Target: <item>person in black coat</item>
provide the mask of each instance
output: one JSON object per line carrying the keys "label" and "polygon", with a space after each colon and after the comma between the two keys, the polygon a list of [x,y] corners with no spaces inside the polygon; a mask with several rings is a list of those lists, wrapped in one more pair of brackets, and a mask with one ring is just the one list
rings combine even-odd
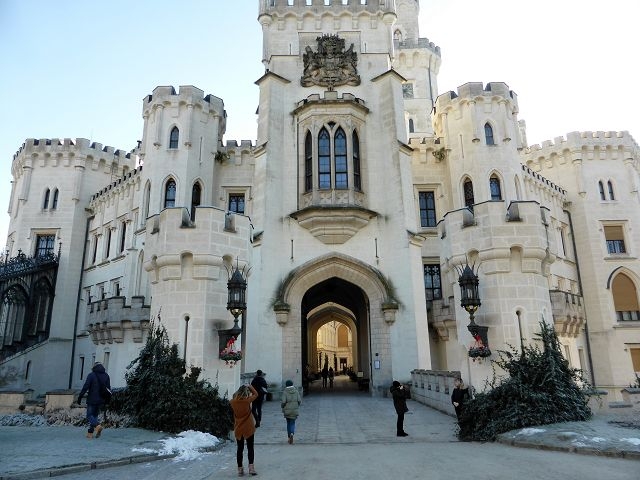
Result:
{"label": "person in black coat", "polygon": [[256,374],[251,382],[251,384],[257,392],[258,396],[252,403],[252,413],[255,419],[255,427],[260,427],[261,420],[262,414],[262,404],[266,396],[268,387],[262,370],[258,369],[256,372]]}
{"label": "person in black coat", "polygon": [[458,421],[459,423],[464,403],[470,398],[469,390],[464,384],[464,383],[460,377],[456,377],[454,381],[454,388],[451,395],[451,401],[454,407]]}
{"label": "person in black coat", "polygon": [[91,372],[87,377],[83,387],[78,396],[78,403],[80,403],[84,395],[87,394],[86,409],[86,414],[89,425],[88,431],[86,436],[91,440],[94,436],[94,430],[96,438],[100,437],[103,428],[99,421],[99,415],[100,409],[105,402],[101,389],[101,385],[106,387],[110,392],[110,378],[101,362],[95,362]]}
{"label": "person in black coat", "polygon": [[397,414],[397,436],[403,437],[408,435],[403,428],[404,416],[408,409],[405,399],[410,398],[410,393],[408,389],[398,381],[394,381],[390,389],[393,399],[394,406]]}

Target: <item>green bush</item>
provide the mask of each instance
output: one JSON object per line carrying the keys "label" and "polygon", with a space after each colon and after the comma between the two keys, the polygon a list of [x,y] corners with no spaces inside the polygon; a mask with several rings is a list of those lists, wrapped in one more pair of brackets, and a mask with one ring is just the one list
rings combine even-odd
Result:
{"label": "green bush", "polygon": [[233,419],[230,405],[226,397],[220,398],[217,383],[214,387],[208,381],[198,380],[202,369],[195,367],[187,368],[183,359],[179,357],[177,344],[170,345],[165,327],[152,322],[146,343],[139,355],[129,366],[125,375],[127,388],[115,390],[108,410],[118,413],[131,415],[139,428],[175,433],[192,430],[210,433],[221,438],[226,438],[233,425]]}
{"label": "green bush", "polygon": [[[552,326],[540,321],[540,333],[536,335],[542,340],[543,350],[535,346],[525,346],[522,352],[512,348],[511,351],[499,351],[497,360],[492,361],[494,373],[487,392],[478,394],[464,406],[459,424],[458,438],[464,440],[493,441],[498,434],[516,429],[559,422],[588,420],[592,415],[588,404],[589,387],[583,379],[581,370],[571,368],[561,353],[559,341]],[[495,367],[509,374],[507,378],[499,379]]]}

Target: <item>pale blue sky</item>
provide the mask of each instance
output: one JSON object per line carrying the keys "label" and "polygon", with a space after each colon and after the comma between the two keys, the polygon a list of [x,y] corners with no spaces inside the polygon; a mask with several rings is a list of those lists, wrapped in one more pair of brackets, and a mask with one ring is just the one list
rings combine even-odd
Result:
{"label": "pale blue sky", "polygon": [[[0,0],[0,96],[3,109],[0,119],[0,248],[5,242],[9,220],[7,212],[13,155],[26,138],[85,138],[129,151],[142,134],[141,100],[158,85],[193,85],[224,100],[228,116],[226,139],[255,139],[258,88],[253,82],[263,74],[261,59],[261,29],[257,22],[258,0],[103,0]],[[638,77],[640,0],[481,0],[421,0],[420,33],[442,48],[442,65],[438,81],[440,94],[467,82],[505,81],[519,96],[520,119],[526,120],[530,145],[574,131],[595,130],[627,130],[640,142],[640,96],[637,92]]]}

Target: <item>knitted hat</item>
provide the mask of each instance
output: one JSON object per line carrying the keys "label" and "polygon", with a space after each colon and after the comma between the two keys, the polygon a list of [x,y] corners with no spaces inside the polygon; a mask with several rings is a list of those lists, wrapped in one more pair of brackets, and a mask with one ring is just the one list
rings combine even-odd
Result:
{"label": "knitted hat", "polygon": [[260,369],[259,368],[256,372],[257,377],[258,376],[262,376],[263,375],[263,371]]}
{"label": "knitted hat", "polygon": [[293,382],[290,380],[286,380],[285,385],[285,386],[290,387],[288,386],[293,386]]}
{"label": "knitted hat", "polygon": [[393,387],[398,387],[400,386],[400,382],[396,381],[393,381]]}

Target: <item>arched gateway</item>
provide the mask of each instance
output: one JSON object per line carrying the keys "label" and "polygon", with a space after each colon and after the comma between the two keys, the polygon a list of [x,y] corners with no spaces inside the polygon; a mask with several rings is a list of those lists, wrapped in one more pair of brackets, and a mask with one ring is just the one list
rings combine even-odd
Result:
{"label": "arched gateway", "polygon": [[391,345],[390,330],[395,318],[398,305],[385,278],[376,268],[348,256],[333,253],[313,260],[291,271],[281,288],[279,298],[274,308],[278,315],[286,311],[287,321],[282,321],[284,338],[282,355],[283,361],[283,373],[286,378],[296,379],[297,384],[302,384],[302,375],[307,364],[316,365],[315,335],[321,326],[331,320],[347,325],[351,330],[353,339],[352,356],[354,370],[363,372],[364,378],[368,378],[372,395],[379,395],[392,382]]}

